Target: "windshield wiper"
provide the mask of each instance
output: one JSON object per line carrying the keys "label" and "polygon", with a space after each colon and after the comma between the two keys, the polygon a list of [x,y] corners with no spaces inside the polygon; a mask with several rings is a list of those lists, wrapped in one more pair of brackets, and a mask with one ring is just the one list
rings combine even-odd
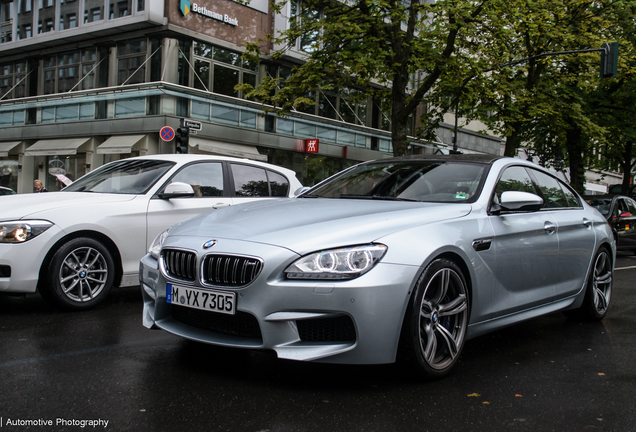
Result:
{"label": "windshield wiper", "polygon": [[360,199],[377,200],[400,201],[413,202],[417,202],[417,200],[403,198],[387,196],[377,195],[365,195],[345,194],[341,194],[339,198],[352,199]]}
{"label": "windshield wiper", "polygon": [[322,198],[322,196],[314,194],[303,194],[301,195],[300,195],[296,198]]}

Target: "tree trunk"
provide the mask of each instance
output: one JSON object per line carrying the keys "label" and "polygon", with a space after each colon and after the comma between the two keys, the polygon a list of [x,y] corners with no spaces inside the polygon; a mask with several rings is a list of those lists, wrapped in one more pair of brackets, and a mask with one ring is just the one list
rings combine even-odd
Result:
{"label": "tree trunk", "polygon": [[581,141],[582,137],[580,129],[575,125],[571,124],[571,126],[566,133],[566,147],[568,154],[570,174],[570,184],[575,190],[581,194],[584,194],[585,190],[584,184],[585,182],[585,172],[583,166],[583,161],[582,150],[583,146]]}
{"label": "tree trunk", "polygon": [[620,166],[623,173],[623,177],[621,187],[621,194],[626,195],[629,193],[629,189],[631,182],[631,173],[633,166],[632,162],[633,158],[632,151],[633,153],[633,144],[631,141],[627,141],[624,148],[623,157]]}
{"label": "tree trunk", "polygon": [[519,131],[521,128],[521,122],[515,122],[509,125],[511,130],[512,130],[512,134],[506,138],[505,150],[504,151],[504,156],[509,157],[516,157],[518,148],[521,146],[521,139],[519,135]]}

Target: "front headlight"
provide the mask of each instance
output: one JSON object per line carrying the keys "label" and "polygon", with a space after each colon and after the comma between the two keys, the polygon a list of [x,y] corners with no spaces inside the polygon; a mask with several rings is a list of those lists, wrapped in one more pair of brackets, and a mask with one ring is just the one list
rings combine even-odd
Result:
{"label": "front headlight", "polygon": [[51,222],[43,220],[23,220],[21,221],[12,221],[0,222],[0,243],[23,243],[31,239],[36,237],[54,225]]}
{"label": "front headlight", "polygon": [[360,276],[367,272],[383,257],[387,250],[387,246],[380,244],[367,244],[369,245],[353,246],[316,252],[301,258],[288,267],[285,271],[287,278],[292,279],[317,279],[340,280],[352,279]]}
{"label": "front headlight", "polygon": [[156,237],[148,250],[148,253],[153,257],[158,260],[162,246],[169,232],[169,228],[160,234]]}

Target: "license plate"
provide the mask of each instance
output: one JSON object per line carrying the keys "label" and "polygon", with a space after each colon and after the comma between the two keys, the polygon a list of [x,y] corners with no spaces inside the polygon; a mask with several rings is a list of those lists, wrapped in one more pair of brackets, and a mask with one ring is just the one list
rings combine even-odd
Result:
{"label": "license plate", "polygon": [[232,292],[227,292],[215,290],[203,290],[181,286],[176,286],[171,284],[167,284],[166,297],[167,302],[173,304],[182,306],[232,315],[236,314],[236,293]]}

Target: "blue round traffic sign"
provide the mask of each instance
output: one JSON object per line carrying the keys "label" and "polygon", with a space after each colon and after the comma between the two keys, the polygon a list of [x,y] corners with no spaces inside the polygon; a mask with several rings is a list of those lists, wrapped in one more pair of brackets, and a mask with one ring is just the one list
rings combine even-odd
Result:
{"label": "blue round traffic sign", "polygon": [[170,141],[174,138],[175,134],[174,130],[172,127],[168,126],[164,126],[160,131],[160,136],[162,140],[166,141]]}

